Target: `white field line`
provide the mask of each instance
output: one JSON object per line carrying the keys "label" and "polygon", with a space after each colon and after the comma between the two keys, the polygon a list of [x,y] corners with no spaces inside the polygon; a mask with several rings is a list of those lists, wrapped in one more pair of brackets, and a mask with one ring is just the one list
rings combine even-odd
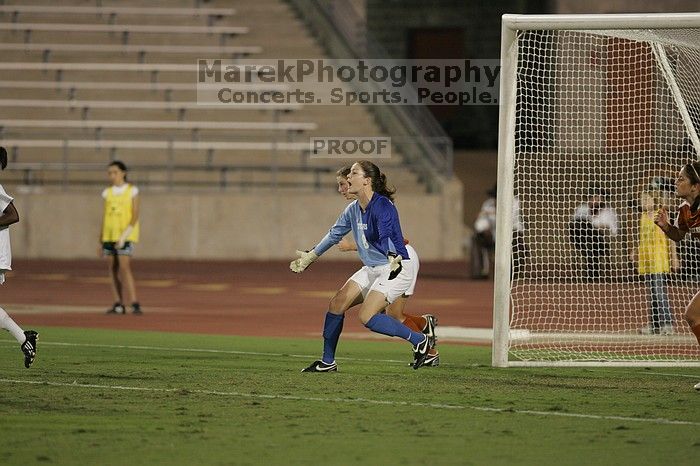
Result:
{"label": "white field line", "polygon": [[[677,333],[673,335],[642,335],[635,332],[582,332],[570,333],[538,332],[525,329],[510,329],[509,334],[511,340],[517,343],[525,343],[533,344],[559,342],[572,342],[613,345],[620,344],[657,344],[694,345],[696,340],[692,333]],[[485,344],[490,344],[493,340],[493,328],[471,328],[456,326],[438,326],[436,330],[436,336],[443,342],[461,342]],[[60,314],[77,313],[102,314],[104,309],[92,306],[41,305],[19,304],[6,304],[5,308],[9,314],[23,315],[34,314]],[[387,338],[382,335],[375,334],[371,332],[345,332],[344,337],[349,338],[367,340]],[[179,310],[171,308],[149,308],[149,313],[178,313]],[[318,335],[316,332],[308,335]]]}
{"label": "white field line", "polygon": [[662,376],[679,377],[687,378],[700,379],[700,375],[683,374],[673,373],[658,372],[648,371],[628,371],[626,372],[640,374],[658,375]]}
{"label": "white field line", "polygon": [[[319,356],[317,355],[305,355],[285,353],[274,353],[230,350],[191,348],[132,345],[116,345],[83,343],[63,342],[51,342],[41,341],[41,346],[91,347],[95,348],[124,349],[155,351],[169,351],[218,354],[228,354],[250,356],[289,357],[303,359],[311,359]],[[358,358],[348,357],[337,357],[336,359],[344,361],[371,362],[378,362],[405,365],[409,360],[380,359]],[[657,372],[653,371],[623,371],[629,373],[656,375],[690,378],[698,379],[700,375]],[[4,339],[0,342],[12,346],[16,346],[16,341]],[[478,367],[482,365],[474,363],[475,364],[468,364],[462,367]],[[605,367],[601,367],[600,370],[607,371],[616,368]],[[450,366],[453,364],[447,363],[441,363],[442,366]],[[614,372],[623,372],[620,368]],[[588,368],[592,371],[596,368]]]}
{"label": "white field line", "polygon": [[[275,353],[244,351],[194,348],[164,347],[131,345],[119,345],[97,344],[62,342],[46,342],[40,340],[39,346],[56,346],[79,347],[105,348],[116,349],[128,349],[154,351],[168,351],[221,354],[228,354],[250,356],[288,357],[295,358],[311,359],[320,357],[317,355],[307,355],[284,353]],[[405,360],[381,359],[372,359],[345,357],[338,357],[337,360],[367,362],[378,362],[404,364],[408,364],[410,356]],[[0,342],[16,344],[16,340],[0,340]]]}
{"label": "white field line", "polygon": [[[10,315],[52,314],[69,314],[80,313],[102,315],[105,311],[104,307],[92,306],[53,305],[39,305],[11,304],[2,306]],[[175,309],[158,307],[154,308],[149,307],[149,313],[160,313],[171,312]]]}
{"label": "white field line", "polygon": [[583,419],[604,420],[674,425],[700,426],[700,422],[673,420],[661,418],[643,418],[620,416],[613,416],[530,410],[516,410],[508,408],[501,408],[454,404],[407,402],[390,400],[378,400],[362,398],[338,398],[310,397],[287,395],[270,395],[249,393],[179,388],[166,388],[108,385],[73,383],[28,380],[6,379],[0,379],[0,383],[34,385],[45,385],[59,387],[114,390],[169,393],[176,392],[191,393],[204,395],[223,396],[260,399],[338,403],[365,404],[439,409],[462,410],[472,410],[484,412],[525,414],[523,415],[565,417]]}

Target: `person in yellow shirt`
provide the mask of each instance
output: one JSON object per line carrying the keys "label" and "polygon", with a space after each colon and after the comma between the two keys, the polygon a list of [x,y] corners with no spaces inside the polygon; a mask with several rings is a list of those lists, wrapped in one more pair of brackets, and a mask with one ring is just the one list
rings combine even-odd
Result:
{"label": "person in yellow shirt", "polygon": [[139,213],[140,201],[138,188],[127,182],[127,167],[122,161],[114,161],[108,165],[108,175],[111,185],[101,193],[104,200],[104,209],[102,227],[100,236],[101,254],[110,259],[109,268],[115,302],[106,314],[126,314],[126,309],[123,298],[125,287],[132,304],[132,313],[136,315],[143,314],[136,295],[135,285],[130,262],[134,244],[139,240]]}
{"label": "person in yellow shirt", "polygon": [[640,204],[642,211],[639,226],[639,245],[632,253],[632,261],[636,262],[637,270],[647,284],[650,307],[649,326],[641,329],[641,333],[648,334],[662,334],[667,335],[673,333],[673,319],[670,307],[667,290],[667,283],[671,270],[677,270],[679,264],[676,252],[675,243],[668,240],[663,232],[654,224],[654,216],[657,210],[662,207],[662,195],[660,191],[643,191],[640,198]]}

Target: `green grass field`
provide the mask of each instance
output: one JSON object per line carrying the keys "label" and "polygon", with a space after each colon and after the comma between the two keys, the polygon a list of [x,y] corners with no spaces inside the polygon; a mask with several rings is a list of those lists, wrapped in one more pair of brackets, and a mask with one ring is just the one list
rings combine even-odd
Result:
{"label": "green grass field", "polygon": [[340,341],[338,374],[301,374],[299,370],[318,356],[321,341],[52,328],[40,328],[39,355],[34,367],[25,370],[17,345],[4,333],[0,342],[0,465],[55,464],[107,465],[112,464],[339,464],[651,464],[695,465],[700,452],[700,395],[691,388],[700,378],[700,368],[491,369],[489,348],[441,344],[442,366],[414,371],[407,366],[408,345],[390,341]]}

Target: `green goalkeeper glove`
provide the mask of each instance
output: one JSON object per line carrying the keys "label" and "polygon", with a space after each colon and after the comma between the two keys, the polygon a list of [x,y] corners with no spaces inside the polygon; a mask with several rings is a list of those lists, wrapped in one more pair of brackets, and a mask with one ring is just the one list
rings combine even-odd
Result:
{"label": "green goalkeeper glove", "polygon": [[300,257],[290,263],[290,268],[293,272],[297,273],[301,273],[312,263],[320,257],[312,250],[310,251],[305,251],[297,250],[296,254]]}

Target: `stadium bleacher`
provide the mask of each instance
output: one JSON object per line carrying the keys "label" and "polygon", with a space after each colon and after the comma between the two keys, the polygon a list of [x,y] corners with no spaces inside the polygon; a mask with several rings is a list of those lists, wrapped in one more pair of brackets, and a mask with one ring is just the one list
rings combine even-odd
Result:
{"label": "stadium bleacher", "polygon": [[[235,9],[199,6],[196,2],[157,2],[152,6],[112,5],[74,0],[55,5],[38,1],[31,4],[0,5],[0,49],[2,53],[0,91],[0,136],[12,155],[13,182],[77,188],[104,183],[104,163],[117,157],[136,167],[132,179],[142,185],[187,187],[187,176],[192,176],[191,187],[236,187],[234,172],[247,174],[239,182],[267,188],[284,186],[297,180],[302,187],[332,186],[332,175],[320,180],[319,173],[329,173],[342,162],[332,159],[316,159],[309,174],[308,151],[310,136],[379,136],[383,134],[365,107],[338,108],[281,104],[261,106],[251,105],[208,106],[198,105],[193,73],[195,60],[202,57],[227,59],[323,56],[323,51],[285,3],[274,0],[236,2]],[[393,182],[414,191],[423,189],[415,176],[395,151],[390,165]],[[285,85],[252,83],[238,85],[237,89],[265,93],[286,90]]]}

